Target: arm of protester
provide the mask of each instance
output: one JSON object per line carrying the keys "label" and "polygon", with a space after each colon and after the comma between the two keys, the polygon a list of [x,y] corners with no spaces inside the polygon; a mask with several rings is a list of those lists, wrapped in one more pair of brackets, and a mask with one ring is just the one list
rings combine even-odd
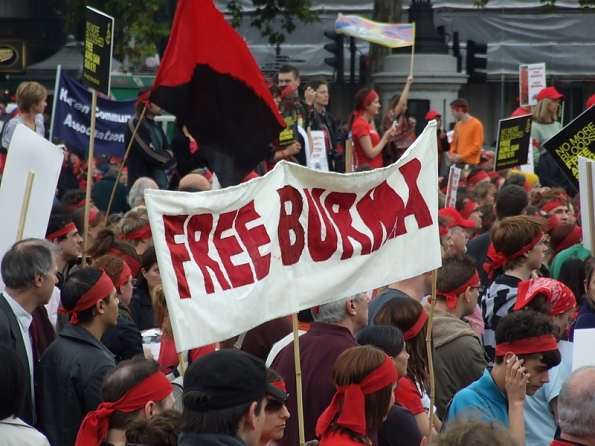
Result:
{"label": "arm of protester", "polygon": [[104,376],[107,372],[113,368],[113,366],[105,366],[100,369],[91,377],[84,390],[84,397],[85,407],[84,409],[86,413],[96,410],[101,403],[100,391]]}
{"label": "arm of protester", "polygon": [[314,102],[315,96],[315,91],[311,88],[313,87],[307,87],[304,93],[304,99],[306,103],[308,106],[312,106]]}
{"label": "arm of protester", "polygon": [[[391,139],[395,132],[395,128],[391,127],[385,133],[378,144],[376,146],[372,146],[371,138],[369,134],[360,136],[358,140],[361,147],[365,155],[369,159],[374,159],[383,149],[386,145]],[[353,138],[357,137],[354,133]]]}
{"label": "arm of protester", "polygon": [[408,102],[408,98],[411,85],[413,81],[413,76],[409,75],[407,79],[404,88],[402,92],[398,103],[395,108],[394,115],[397,117],[406,111]]}
{"label": "arm of protester", "polygon": [[301,150],[301,144],[296,141],[294,143],[280,150],[276,150],[273,156],[272,162],[275,163],[287,157],[297,155]]}
{"label": "arm of protester", "polygon": [[[414,416],[417,423],[422,436],[428,436],[429,434],[429,424],[428,415],[424,412],[418,414]],[[433,431],[432,435],[435,437],[437,434],[435,427],[432,431]]]}
{"label": "arm of protester", "polygon": [[530,375],[523,366],[524,360],[516,358],[509,358],[506,365],[505,389],[508,401],[508,407],[509,429],[512,437],[521,445],[525,444],[525,433],[524,410],[524,405],[526,397],[526,388],[527,382],[530,378]]}

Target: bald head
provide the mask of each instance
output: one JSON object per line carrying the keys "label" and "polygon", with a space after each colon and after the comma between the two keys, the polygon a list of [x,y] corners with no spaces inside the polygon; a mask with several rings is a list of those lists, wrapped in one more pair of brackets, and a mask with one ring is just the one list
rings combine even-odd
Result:
{"label": "bald head", "polygon": [[179,191],[183,191],[194,192],[211,190],[211,185],[207,179],[203,176],[198,174],[191,174],[186,175],[180,180],[178,188]]}
{"label": "bald head", "polygon": [[130,190],[128,199],[130,207],[134,208],[138,206],[145,205],[144,198],[144,194],[145,190],[150,189],[160,189],[156,182],[152,179],[148,177],[140,177],[135,181]]}
{"label": "bald head", "polygon": [[[595,366],[586,366],[575,371],[568,379],[561,389],[558,400],[559,420],[559,424],[563,434],[571,435],[576,438],[588,440],[595,440],[595,425],[593,421],[595,418]],[[594,444],[590,442],[587,444]]]}

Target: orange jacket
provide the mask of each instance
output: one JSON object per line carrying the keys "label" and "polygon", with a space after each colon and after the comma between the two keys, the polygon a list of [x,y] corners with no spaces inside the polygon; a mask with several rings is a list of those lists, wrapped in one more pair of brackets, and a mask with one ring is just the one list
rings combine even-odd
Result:
{"label": "orange jacket", "polygon": [[483,125],[477,118],[471,117],[471,119],[465,122],[460,121],[455,124],[452,142],[450,146],[450,153],[461,155],[464,163],[473,164],[479,164],[481,156],[480,154],[484,141],[484,136]]}

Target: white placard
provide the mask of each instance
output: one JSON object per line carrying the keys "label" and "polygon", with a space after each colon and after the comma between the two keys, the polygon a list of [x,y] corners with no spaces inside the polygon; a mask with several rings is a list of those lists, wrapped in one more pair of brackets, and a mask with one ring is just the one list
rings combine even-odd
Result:
{"label": "white placard", "polygon": [[309,162],[308,167],[315,170],[328,172],[329,171],[324,132],[322,131],[311,131],[312,141],[312,150],[309,158]]}
{"label": "white placard", "polygon": [[18,124],[13,134],[9,148],[3,177],[0,189],[0,215],[2,215],[2,229],[0,237],[0,256],[4,256],[5,252],[16,242],[29,172],[34,174],[27,213],[23,233],[23,238],[45,238],[47,226],[64,157],[62,150],[22,124]]}
{"label": "white placard", "polygon": [[593,345],[595,345],[595,329],[574,329],[573,361],[572,359],[572,371],[584,366],[595,365],[595,354],[593,350]]}

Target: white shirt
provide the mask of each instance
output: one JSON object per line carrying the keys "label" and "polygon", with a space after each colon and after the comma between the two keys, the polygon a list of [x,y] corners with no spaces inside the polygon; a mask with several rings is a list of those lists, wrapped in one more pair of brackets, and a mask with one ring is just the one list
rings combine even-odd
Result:
{"label": "white shirt", "polygon": [[32,396],[33,396],[32,401],[35,402],[34,393],[34,384],[33,375],[34,365],[33,348],[29,331],[33,318],[31,314],[26,311],[4,290],[3,294],[11,308],[19,324],[29,363],[29,368]]}
{"label": "white shirt", "polygon": [[50,444],[46,437],[35,429],[18,418],[7,418],[0,421],[0,432],[1,444],[4,446],[49,446]]}
{"label": "white shirt", "polygon": [[48,317],[54,329],[57,334],[57,328],[58,310],[60,306],[60,299],[61,295],[60,292],[60,288],[54,287],[50,301],[45,306],[48,313]]}

